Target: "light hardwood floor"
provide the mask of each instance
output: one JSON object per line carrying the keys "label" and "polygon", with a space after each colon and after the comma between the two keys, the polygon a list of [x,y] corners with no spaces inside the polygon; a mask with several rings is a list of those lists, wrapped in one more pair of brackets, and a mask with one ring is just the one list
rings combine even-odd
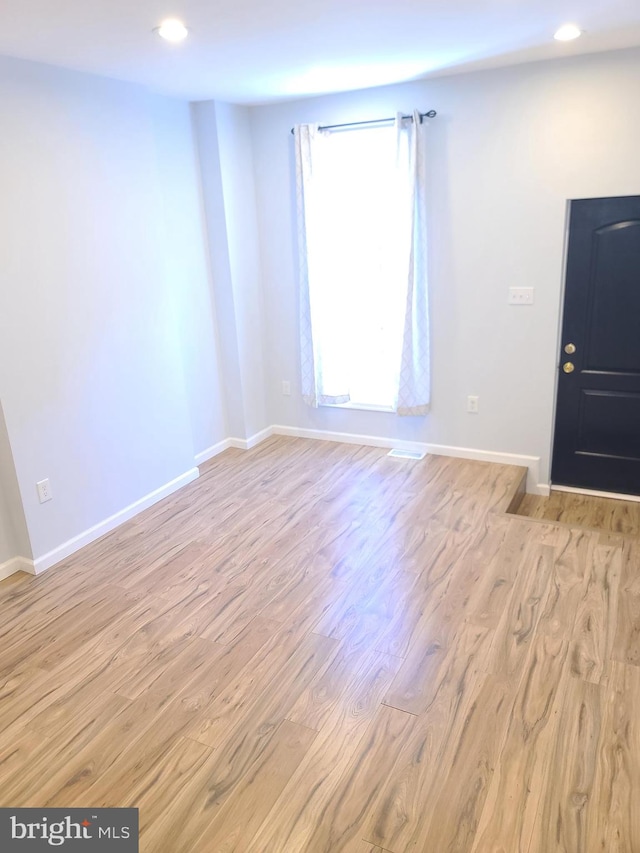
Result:
{"label": "light hardwood floor", "polygon": [[636,502],[556,491],[552,490],[551,495],[547,497],[526,494],[515,510],[516,514],[538,519],[570,524],[574,526],[600,530],[604,532],[619,533],[636,537],[640,535],[640,502]]}
{"label": "light hardwood floor", "polygon": [[388,458],[384,450],[276,437],[250,452],[230,450],[203,467],[201,479],[40,577],[15,576],[0,583],[0,806],[134,806],[139,807],[143,853],[406,853],[614,853],[640,852],[640,541],[632,535],[597,533],[503,514],[523,474],[520,468],[434,457],[418,462]]}

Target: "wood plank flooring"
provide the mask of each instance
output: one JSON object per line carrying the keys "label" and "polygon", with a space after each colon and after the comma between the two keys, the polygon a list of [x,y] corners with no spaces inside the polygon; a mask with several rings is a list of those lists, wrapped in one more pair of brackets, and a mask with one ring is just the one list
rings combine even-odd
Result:
{"label": "wood plank flooring", "polygon": [[566,523],[572,526],[598,530],[602,532],[620,533],[631,536],[640,536],[640,502],[629,501],[556,491],[552,489],[550,497],[525,494],[514,511],[519,515],[542,520]]}
{"label": "wood plank flooring", "polygon": [[628,513],[609,517],[609,533],[584,530],[585,508],[575,500],[546,522],[503,514],[524,473],[519,468],[430,456],[419,462],[388,458],[385,450],[277,437],[248,452],[229,450],[203,467],[200,479],[38,578],[16,575],[0,583],[0,806],[136,806],[140,811],[142,853],[597,853],[640,853],[640,544]]}

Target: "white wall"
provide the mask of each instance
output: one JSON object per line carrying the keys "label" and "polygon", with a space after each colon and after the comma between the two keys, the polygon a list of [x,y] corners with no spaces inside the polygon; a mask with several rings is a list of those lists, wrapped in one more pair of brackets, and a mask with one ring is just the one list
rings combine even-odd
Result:
{"label": "white wall", "polygon": [[[271,423],[414,440],[542,457],[542,480],[548,475],[567,199],[640,193],[640,98],[640,51],[635,50],[424,81],[367,91],[251,109],[213,102],[189,106],[131,85],[0,57],[0,392],[6,423],[0,435],[0,562],[13,555],[38,558],[193,468],[194,455],[230,435],[249,437]],[[291,125],[304,121],[337,122],[386,115],[414,108],[439,110],[430,127],[434,406],[427,418],[401,419],[389,414],[306,408],[299,397],[293,167]],[[509,284],[534,285],[537,299],[533,308],[510,308],[506,302]],[[55,500],[40,506],[34,483],[49,476]],[[466,414],[466,394],[480,395],[480,414]],[[280,380],[292,380],[294,395],[282,397]],[[199,158],[195,156],[191,119],[196,126]]]}
{"label": "white wall", "polygon": [[241,437],[246,435],[241,369],[237,343],[237,328],[234,295],[230,264],[217,127],[216,104],[211,101],[191,105],[199,160],[199,169],[214,296],[219,318],[220,365],[226,405],[226,423],[229,435]]}
{"label": "white wall", "polygon": [[201,453],[228,436],[227,415],[221,371],[219,345],[214,330],[217,324],[213,295],[201,182],[194,130],[189,109],[182,100],[153,99],[152,113],[164,217],[165,273],[170,284],[169,294],[174,315],[179,321],[180,341],[195,454]]}
{"label": "white wall", "polygon": [[264,369],[264,318],[262,300],[262,288],[254,177],[254,168],[249,111],[246,107],[217,102],[216,109],[223,195],[225,206],[229,255],[236,310],[236,326],[238,350],[240,359],[247,438],[268,426]]}
{"label": "white wall", "polygon": [[[640,51],[633,50],[435,79],[366,91],[253,108],[252,123],[269,361],[267,367],[269,419],[274,423],[398,438],[541,457],[541,481],[548,481],[555,386],[555,369],[567,201],[572,198],[640,194]],[[437,109],[438,117],[430,123],[431,273],[433,357],[433,398],[431,415],[404,420],[388,414],[307,408],[300,399],[298,356],[292,124],[306,122],[335,123],[384,116],[411,109]],[[507,306],[508,286],[535,286],[535,306],[528,308]],[[466,414],[466,395],[480,396],[480,414]],[[297,392],[288,399],[280,394],[281,379],[291,379]]]}
{"label": "white wall", "polygon": [[11,516],[10,505],[5,480],[4,471],[0,467],[0,579],[2,576],[2,565],[15,557],[19,555],[19,551],[14,530]]}
{"label": "white wall", "polygon": [[[224,435],[224,419],[217,376],[206,258],[203,250],[199,192],[188,104],[148,93],[140,87],[3,57],[0,61],[0,238],[0,393],[34,557],[39,557],[193,468],[195,453]],[[54,500],[38,504],[35,482],[50,477]]]}
{"label": "white wall", "polygon": [[32,556],[20,494],[2,408],[0,403],[0,579],[4,574],[2,566],[17,557],[22,557],[29,560]]}
{"label": "white wall", "polygon": [[267,413],[264,367],[264,340],[265,336],[251,132],[248,108],[219,102],[208,101],[192,105],[197,135],[216,301],[219,312],[220,341],[222,353],[221,361],[227,398],[228,422],[232,436],[244,439],[251,437],[269,425]]}
{"label": "white wall", "polygon": [[17,548],[15,544],[12,529],[11,531],[7,505],[2,484],[0,481],[0,567],[4,563],[17,556]]}

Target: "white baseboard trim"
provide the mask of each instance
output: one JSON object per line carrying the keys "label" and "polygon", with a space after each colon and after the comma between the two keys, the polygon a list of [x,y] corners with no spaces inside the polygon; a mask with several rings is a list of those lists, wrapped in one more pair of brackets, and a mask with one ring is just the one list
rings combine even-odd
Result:
{"label": "white baseboard trim", "polygon": [[27,558],[17,556],[0,564],[0,581],[18,572],[22,571],[31,574],[35,574],[34,564],[33,561]]}
{"label": "white baseboard trim", "polygon": [[357,444],[391,449],[396,448],[402,450],[421,452],[428,450],[428,445],[422,442],[406,441],[384,437],[310,429],[299,428],[275,424],[272,428],[272,434],[352,444]]}
{"label": "white baseboard trim", "polygon": [[521,454],[506,453],[454,446],[442,445],[361,434],[338,432],[289,426],[280,424],[268,427],[247,439],[229,438],[213,446],[196,457],[196,463],[200,464],[230,447],[245,450],[251,449],[273,435],[279,435],[377,447],[438,455],[526,467],[528,471],[526,493],[546,496],[550,495],[550,485],[538,482],[539,474],[540,458]]}
{"label": "white baseboard trim", "polygon": [[247,450],[251,449],[270,437],[274,434],[274,427],[270,426],[251,436],[247,439],[232,438],[228,439],[230,446],[238,449]]}
{"label": "white baseboard trim", "polygon": [[273,434],[331,441],[405,450],[460,458],[526,467],[528,470],[526,491],[530,494],[549,494],[549,487],[538,483],[540,458],[532,456],[508,453],[502,453],[462,447],[442,445],[359,434],[343,433],[278,425],[271,427]]}
{"label": "white baseboard trim", "polygon": [[196,454],[195,459],[196,465],[200,465],[228,449],[233,448],[247,450],[251,449],[274,434],[272,427],[268,427],[246,439],[231,437],[223,440],[208,448],[203,452]]}
{"label": "white baseboard trim", "polygon": [[575,494],[613,499],[634,502],[640,502],[640,495],[630,495],[619,493],[608,492],[596,490],[592,490],[574,487],[563,486],[552,484],[551,490],[557,492],[573,493]]}
{"label": "white baseboard trim", "polygon": [[[231,447],[248,451],[273,435],[279,435],[377,447],[427,453],[524,467],[528,468],[527,493],[549,496],[550,486],[538,482],[539,457],[403,440],[385,437],[311,429],[282,425],[273,425],[262,430],[247,439],[227,438],[196,455],[195,462],[201,464]],[[0,564],[0,580],[19,571],[39,574],[117,527],[199,477],[198,467],[194,467],[187,472],[49,552],[33,560],[18,556]],[[629,496],[554,487],[561,490],[640,501],[640,496]]]}
{"label": "white baseboard trim", "polygon": [[460,458],[524,467],[528,469],[526,489],[527,493],[536,494],[542,494],[537,490],[542,486],[538,483],[540,458],[526,455],[488,451],[478,449],[443,445],[426,444],[427,452],[436,455],[442,455]]}
{"label": "white baseboard trim", "polygon": [[51,551],[33,560],[35,574],[39,574],[77,551],[81,548],[113,530],[120,525],[156,503],[199,477],[199,470],[195,467],[178,477],[85,531],[69,540]]}
{"label": "white baseboard trim", "polygon": [[198,466],[208,461],[232,446],[231,439],[226,439],[213,445],[195,456],[195,464]]}

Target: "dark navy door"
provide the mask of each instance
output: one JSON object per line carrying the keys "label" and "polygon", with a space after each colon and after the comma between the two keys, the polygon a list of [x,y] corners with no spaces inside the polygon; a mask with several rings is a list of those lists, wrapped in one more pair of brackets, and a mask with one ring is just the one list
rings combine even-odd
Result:
{"label": "dark navy door", "polygon": [[572,201],[571,207],[552,473],[553,484],[640,495],[640,196]]}

